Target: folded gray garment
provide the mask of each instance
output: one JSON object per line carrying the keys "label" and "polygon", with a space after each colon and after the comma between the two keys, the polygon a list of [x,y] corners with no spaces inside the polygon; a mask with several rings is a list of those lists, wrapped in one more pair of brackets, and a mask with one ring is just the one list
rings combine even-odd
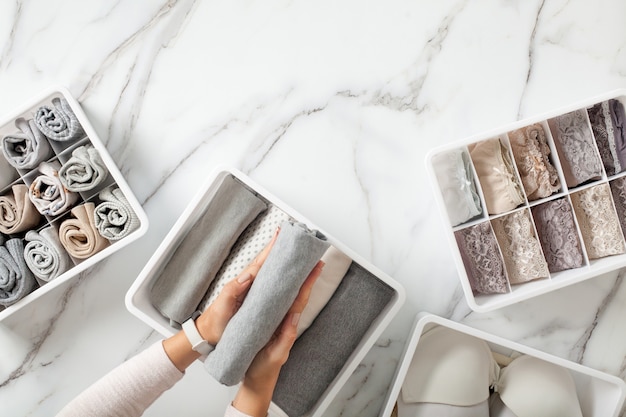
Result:
{"label": "folded gray garment", "polygon": [[106,179],[108,175],[108,171],[98,151],[92,145],[85,145],[77,148],[72,152],[72,156],[59,170],[59,177],[64,186],[70,191],[77,192],[82,192],[92,190]]}
{"label": "folded gray garment", "polygon": [[295,343],[284,366],[282,367],[272,400],[290,417],[302,416],[312,409],[328,387],[337,376],[374,321],[388,304],[394,295],[394,290],[362,267],[353,262],[333,296],[312,324]]}
{"label": "folded gray garment", "polygon": [[50,226],[38,232],[33,230],[27,232],[25,238],[28,243],[25,245],[24,256],[27,265],[34,275],[40,285],[50,281],[70,269],[73,265],[71,259],[60,242],[57,231],[54,227]]}
{"label": "folded gray garment", "polygon": [[72,205],[78,201],[79,195],[66,189],[61,182],[59,178],[58,170],[60,167],[57,161],[53,163],[42,162],[39,166],[38,170],[42,175],[35,178],[30,187],[30,199],[41,214],[52,216],[56,216],[68,210]]}
{"label": "folded gray garment", "polygon": [[324,237],[300,223],[283,222],[277,238],[271,250],[259,271],[241,307],[227,325],[220,341],[205,362],[206,370],[219,382],[226,385],[235,385],[241,381],[255,356],[268,342],[280,324],[297,296],[301,286],[329,246]]}
{"label": "folded gray garment", "polygon": [[220,185],[201,217],[193,226],[176,249],[161,273],[156,279],[152,288],[150,297],[153,305],[161,314],[170,319],[172,325],[178,327],[194,313],[221,265],[228,255],[231,248],[246,227],[253,221],[256,216],[267,208],[267,204],[231,176],[227,176]]}
{"label": "folded gray garment", "polygon": [[39,130],[48,138],[58,141],[69,141],[83,137],[85,133],[77,118],[66,99],[62,98],[53,98],[52,103],[54,107],[43,105],[36,111],[34,119]]}
{"label": "folded gray garment", "polygon": [[102,236],[111,241],[116,241],[125,237],[139,227],[140,223],[139,219],[133,210],[123,193],[119,188],[113,189],[108,188],[103,190],[99,193],[99,197],[102,202],[95,207],[95,220],[97,229]]}
{"label": "folded gray garment", "polygon": [[15,122],[17,128],[22,132],[4,136],[2,140],[2,150],[7,161],[15,168],[25,170],[36,168],[39,163],[45,161],[54,154],[48,141],[38,128],[33,120],[26,121],[24,118],[18,118]]}
{"label": "folded gray garment", "polygon": [[37,287],[37,283],[31,272],[26,265],[24,258],[24,248],[22,239],[16,238],[7,241],[0,248],[0,305],[7,307],[15,303],[30,293],[33,289]]}

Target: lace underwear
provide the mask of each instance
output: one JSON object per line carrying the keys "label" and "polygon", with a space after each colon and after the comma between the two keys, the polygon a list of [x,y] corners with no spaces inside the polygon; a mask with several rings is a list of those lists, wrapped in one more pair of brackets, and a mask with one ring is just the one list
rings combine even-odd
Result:
{"label": "lace underwear", "polygon": [[507,279],[505,274],[504,263],[500,253],[496,239],[488,222],[483,222],[455,232],[455,235],[468,276],[472,288],[475,292],[483,294],[504,293],[508,292],[507,283]]}
{"label": "lace underwear", "polygon": [[552,273],[569,269],[577,268],[583,266],[584,261],[581,247],[578,236],[571,206],[565,198],[559,199],[547,202],[532,208],[532,213],[535,220],[538,235],[549,270]]}
{"label": "lace underwear", "polygon": [[623,236],[626,238],[626,177],[621,177],[610,182],[610,186],[613,199],[618,218],[620,223]]}
{"label": "lace underwear", "polygon": [[601,184],[570,195],[571,196],[573,207],[576,214],[587,253],[590,259],[596,259],[612,255],[624,253],[626,249],[619,222],[614,209],[611,199],[611,193],[608,184]]}
{"label": "lace underwear", "polygon": [[450,222],[455,226],[467,221],[481,214],[482,210],[480,199],[476,189],[474,176],[472,172],[470,158],[466,151],[462,149],[455,149],[448,152],[438,154],[433,157],[433,165]]}
{"label": "lace underwear", "polygon": [[588,181],[601,178],[602,174],[602,163],[597,153],[585,110],[578,110],[553,118],[548,121],[552,132],[557,149],[559,153],[562,166],[566,181],[568,187],[574,187]]}
{"label": "lace underwear", "polygon": [[596,104],[587,110],[592,128],[601,158],[605,168],[607,175],[613,175],[621,172],[626,169],[626,132],[624,124],[626,119],[623,105],[619,100],[611,99],[611,100]]}
{"label": "lace underwear", "polygon": [[517,181],[512,161],[508,150],[498,138],[494,138],[469,145],[470,154],[473,162],[484,194],[487,211],[491,214],[498,214],[512,210],[524,202],[520,184]]}
{"label": "lace underwear", "polygon": [[535,200],[547,197],[560,190],[560,184],[557,171],[550,161],[549,157],[551,152],[546,140],[545,132],[541,124],[535,124],[515,130],[509,133],[510,142],[516,165],[522,181],[528,200]]}
{"label": "lace underwear", "polygon": [[546,261],[542,254],[539,241],[536,237],[530,217],[527,210],[523,210],[492,220],[492,226],[500,247],[505,264],[508,277],[511,284],[516,284],[526,282],[535,279],[548,277],[549,273]]}

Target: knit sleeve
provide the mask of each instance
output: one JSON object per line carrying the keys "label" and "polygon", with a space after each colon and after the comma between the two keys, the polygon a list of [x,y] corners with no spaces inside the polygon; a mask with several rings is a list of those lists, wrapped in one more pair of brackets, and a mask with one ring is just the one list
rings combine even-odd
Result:
{"label": "knit sleeve", "polygon": [[178,382],[184,374],[175,367],[165,352],[161,340],[111,371],[80,394],[61,410],[57,417],[77,417],[81,416],[102,417],[128,417],[141,416],[144,412],[160,395]]}

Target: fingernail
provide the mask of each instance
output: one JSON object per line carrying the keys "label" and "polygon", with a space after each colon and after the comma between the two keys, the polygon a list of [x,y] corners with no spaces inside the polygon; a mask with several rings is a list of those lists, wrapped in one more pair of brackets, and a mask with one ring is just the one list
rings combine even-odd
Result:
{"label": "fingernail", "polygon": [[292,315],[291,322],[293,326],[297,326],[301,315],[300,313],[295,313]]}
{"label": "fingernail", "polygon": [[247,272],[237,278],[237,281],[241,284],[242,284],[248,281],[252,278],[252,274],[249,272]]}

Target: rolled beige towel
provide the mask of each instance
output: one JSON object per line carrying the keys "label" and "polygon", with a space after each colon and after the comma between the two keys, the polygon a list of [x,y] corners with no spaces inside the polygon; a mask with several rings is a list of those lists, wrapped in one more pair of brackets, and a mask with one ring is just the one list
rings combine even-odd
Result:
{"label": "rolled beige towel", "polygon": [[109,241],[100,235],[96,226],[94,213],[95,209],[94,203],[89,202],[75,207],[70,211],[73,217],[62,222],[59,229],[59,239],[69,255],[76,259],[86,259],[110,245]]}
{"label": "rolled beige towel", "polygon": [[23,232],[37,226],[41,219],[41,215],[31,201],[29,197],[29,188],[24,184],[17,184],[12,186],[12,192],[6,195],[0,196],[0,232],[7,234],[13,234]]}

